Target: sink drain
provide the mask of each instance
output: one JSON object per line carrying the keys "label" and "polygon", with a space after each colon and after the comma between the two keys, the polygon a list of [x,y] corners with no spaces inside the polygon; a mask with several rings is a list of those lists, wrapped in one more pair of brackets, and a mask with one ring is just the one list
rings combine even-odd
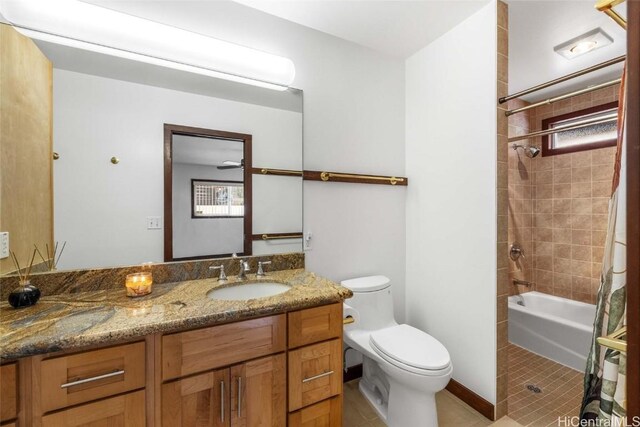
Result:
{"label": "sink drain", "polygon": [[530,384],[525,387],[530,391],[532,391],[532,392],[537,394],[542,392],[542,390],[538,387],[532,384]]}

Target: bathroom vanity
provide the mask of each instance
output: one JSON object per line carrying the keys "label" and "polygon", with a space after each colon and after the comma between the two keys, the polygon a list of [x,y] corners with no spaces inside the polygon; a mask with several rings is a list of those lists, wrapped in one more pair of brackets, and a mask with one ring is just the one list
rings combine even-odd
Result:
{"label": "bathroom vanity", "polygon": [[242,301],[209,300],[205,294],[213,288],[236,285],[234,276],[225,284],[209,279],[158,285],[148,297],[128,300],[121,289],[44,297],[37,305],[23,310],[11,310],[2,303],[1,323],[3,342],[0,351],[4,362],[1,369],[1,426],[69,426],[92,425],[155,426],[300,426],[309,425],[340,426],[342,417],[342,301],[352,295],[348,290],[303,270],[273,272],[267,280],[290,284],[292,290],[276,296]]}

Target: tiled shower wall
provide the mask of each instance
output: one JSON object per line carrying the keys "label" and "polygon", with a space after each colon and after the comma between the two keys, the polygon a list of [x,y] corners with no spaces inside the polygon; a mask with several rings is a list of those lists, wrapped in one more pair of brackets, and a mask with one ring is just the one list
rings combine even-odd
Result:
{"label": "tiled shower wall", "polygon": [[[516,262],[509,260],[509,295],[529,291],[527,287],[513,285],[513,279],[517,279],[534,282],[533,265],[533,204],[532,197],[534,186],[532,162],[536,161],[526,156],[522,149],[514,150],[509,143],[508,152],[508,190],[509,194],[508,213],[508,237],[510,245],[517,242],[522,248],[524,252],[524,257],[520,257]],[[531,119],[531,110],[508,117],[509,137],[528,134],[533,126]],[[519,99],[515,99],[508,102],[508,109],[519,108],[530,104]],[[528,140],[516,141],[516,144],[526,145]]]}
{"label": "tiled shower wall", "polygon": [[[509,268],[507,255],[508,245],[508,170],[507,142],[508,128],[505,104],[498,104],[497,111],[497,326],[497,365],[495,419],[499,419],[507,414],[508,371],[508,336],[507,313],[507,298],[509,290]],[[497,98],[506,96],[508,91],[508,7],[503,1],[497,1]]]}
{"label": "tiled shower wall", "polygon": [[[510,278],[518,278],[536,283],[534,290],[579,301],[594,303],[597,295],[606,233],[608,206],[616,147],[530,159],[509,149],[509,242],[516,240],[522,244],[528,257],[518,265],[510,261]],[[617,100],[619,87],[613,86],[564,101],[531,109],[529,114],[523,113],[511,117],[509,123],[510,136],[541,129],[541,123],[543,119],[583,109]],[[528,141],[540,147],[541,137]],[[511,102],[510,108],[516,108],[525,102]],[[515,286],[510,286],[510,293],[516,292]],[[519,286],[518,292],[529,290]]]}

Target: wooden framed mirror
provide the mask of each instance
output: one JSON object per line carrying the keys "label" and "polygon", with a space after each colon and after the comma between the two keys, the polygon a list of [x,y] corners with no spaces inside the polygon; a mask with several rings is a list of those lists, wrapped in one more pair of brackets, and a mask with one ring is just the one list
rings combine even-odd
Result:
{"label": "wooden framed mirror", "polygon": [[164,128],[164,262],[173,261],[226,257],[236,254],[243,256],[252,255],[252,135],[225,131],[166,124]]}

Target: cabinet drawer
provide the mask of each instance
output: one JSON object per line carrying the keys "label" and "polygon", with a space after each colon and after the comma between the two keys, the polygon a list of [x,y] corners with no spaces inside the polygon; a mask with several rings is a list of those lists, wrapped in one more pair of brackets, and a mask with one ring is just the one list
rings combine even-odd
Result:
{"label": "cabinet drawer", "polygon": [[342,344],[340,339],[333,340],[300,348],[289,352],[289,363],[288,367],[289,379],[289,411],[293,411],[342,393]]}
{"label": "cabinet drawer", "polygon": [[280,352],[285,350],[285,314],[273,316],[162,336],[162,380],[172,379],[229,365],[262,356]]}
{"label": "cabinet drawer", "polygon": [[288,423],[289,427],[342,427],[342,402],[341,397],[335,397],[307,407],[295,412],[289,414]]}
{"label": "cabinet drawer", "polygon": [[342,313],[342,303],[328,305],[294,312],[288,313],[288,344],[289,348],[296,348],[305,345],[340,337],[343,328]]}
{"label": "cabinet drawer", "polygon": [[43,413],[53,410],[90,401],[144,387],[145,383],[145,342],[134,343],[43,360],[36,379],[39,383]]}
{"label": "cabinet drawer", "polygon": [[15,419],[17,416],[17,363],[12,363],[0,366],[0,422]]}
{"label": "cabinet drawer", "polygon": [[139,391],[105,399],[68,409],[42,417],[42,427],[68,427],[91,426],[112,426],[135,427],[144,427],[146,422],[145,411],[145,392],[141,390]]}

